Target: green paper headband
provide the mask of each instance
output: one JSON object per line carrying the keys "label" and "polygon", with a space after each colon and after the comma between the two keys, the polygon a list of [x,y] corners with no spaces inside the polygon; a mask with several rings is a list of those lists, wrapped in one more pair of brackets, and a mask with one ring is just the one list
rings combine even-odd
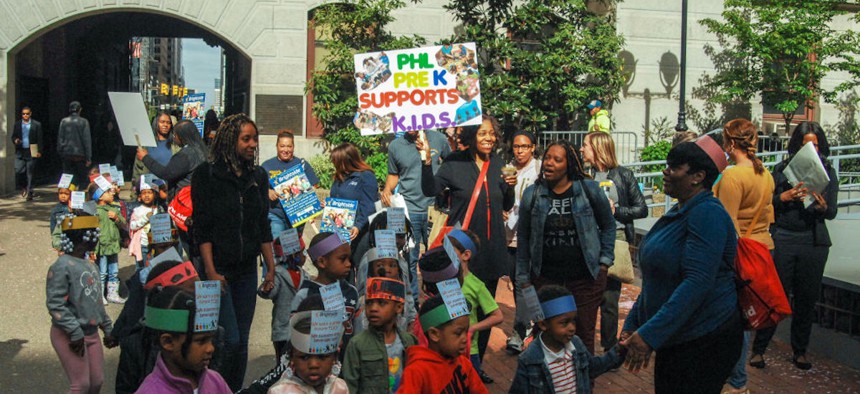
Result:
{"label": "green paper headband", "polygon": [[185,333],[189,331],[189,324],[190,310],[174,309],[165,309],[148,306],[146,306],[144,315],[146,327],[151,329],[170,332]]}
{"label": "green paper headband", "polygon": [[442,304],[420,316],[420,322],[422,329],[426,332],[431,328],[438,327],[453,320],[445,304]]}

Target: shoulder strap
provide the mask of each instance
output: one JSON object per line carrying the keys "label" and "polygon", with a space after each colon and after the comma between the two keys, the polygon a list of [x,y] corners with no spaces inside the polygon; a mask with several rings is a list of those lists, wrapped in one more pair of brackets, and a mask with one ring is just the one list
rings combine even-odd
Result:
{"label": "shoulder strap", "polygon": [[467,229],[470,223],[471,219],[478,197],[480,193],[481,186],[485,180],[489,165],[489,159],[483,163],[481,171],[476,181],[475,185],[469,205],[467,211],[466,215],[462,224],[462,228]]}

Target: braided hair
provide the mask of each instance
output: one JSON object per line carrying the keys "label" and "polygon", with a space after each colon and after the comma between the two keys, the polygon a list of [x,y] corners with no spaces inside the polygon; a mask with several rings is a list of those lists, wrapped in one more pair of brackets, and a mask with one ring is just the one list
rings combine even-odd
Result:
{"label": "braided hair", "polygon": [[222,160],[226,163],[229,170],[235,174],[253,172],[254,164],[252,161],[246,162],[240,158],[237,149],[238,141],[241,130],[246,124],[252,125],[256,131],[257,127],[253,120],[243,113],[233,115],[229,116],[223,120],[210,147],[209,158],[210,164]]}
{"label": "braided hair", "polygon": [[[573,181],[577,180],[590,179],[591,177],[584,171],[582,162],[579,155],[577,148],[569,142],[565,140],[559,140],[551,143],[544,151],[543,162],[545,163],[547,159],[546,156],[551,148],[555,146],[559,146],[566,151],[566,155],[567,167],[566,174],[569,179]],[[547,184],[542,170],[535,183],[540,183]]]}
{"label": "braided hair", "polygon": [[724,143],[728,146],[728,141],[733,141],[735,144],[735,149],[741,149],[753,163],[754,170],[757,175],[761,175],[764,171],[764,167],[762,162],[756,155],[758,138],[756,126],[746,119],[740,118],[729,121],[724,127],[723,130]]}

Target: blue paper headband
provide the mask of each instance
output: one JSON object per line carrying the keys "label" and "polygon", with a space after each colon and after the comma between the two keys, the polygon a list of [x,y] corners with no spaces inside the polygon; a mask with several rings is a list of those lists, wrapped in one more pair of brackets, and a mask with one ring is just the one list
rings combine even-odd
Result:
{"label": "blue paper headband", "polygon": [[541,307],[545,320],[565,313],[572,312],[577,310],[574,298],[571,294],[541,303]]}
{"label": "blue paper headband", "polygon": [[457,240],[464,249],[470,250],[474,256],[477,252],[477,247],[468,235],[463,231],[459,229],[455,229],[450,231],[447,236],[451,237]]}
{"label": "blue paper headband", "polygon": [[100,188],[98,188],[94,191],[93,195],[93,199],[94,201],[98,201],[100,198],[105,192],[106,191]]}

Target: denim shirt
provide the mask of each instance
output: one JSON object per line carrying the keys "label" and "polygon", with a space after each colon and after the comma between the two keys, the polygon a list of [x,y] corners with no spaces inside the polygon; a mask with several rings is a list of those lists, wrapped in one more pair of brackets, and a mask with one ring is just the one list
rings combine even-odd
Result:
{"label": "denim shirt", "polygon": [[704,191],[691,198],[681,207],[676,205],[657,221],[640,244],[639,260],[643,278],[641,291],[624,324],[624,331],[637,331],[644,341],[655,350],[688,342],[713,332],[739,311],[733,266],[737,247],[737,240],[733,222],[720,202],[710,191]]}
{"label": "denim shirt", "polygon": [[[543,349],[537,338],[518,358],[518,365],[515,377],[509,392],[513,394],[554,394],[555,392],[551,374],[545,360]],[[617,346],[602,356],[592,356],[578,336],[574,336],[571,341],[575,349],[575,354],[573,358],[576,374],[577,394],[591,393],[591,380],[613,368],[620,367],[624,359],[617,351]]]}
{"label": "denim shirt", "polygon": [[[590,272],[594,278],[598,276],[601,264],[611,267],[613,265],[616,224],[607,199],[597,182],[590,180],[574,181],[571,186],[575,198],[572,209],[578,239],[583,251],[583,256]],[[541,183],[536,183],[525,190],[522,197],[517,232],[517,247],[516,269],[517,283],[523,284],[531,281],[531,277],[540,276],[543,259],[542,255],[544,246],[543,238],[546,219],[548,215],[550,200],[547,187]]]}

